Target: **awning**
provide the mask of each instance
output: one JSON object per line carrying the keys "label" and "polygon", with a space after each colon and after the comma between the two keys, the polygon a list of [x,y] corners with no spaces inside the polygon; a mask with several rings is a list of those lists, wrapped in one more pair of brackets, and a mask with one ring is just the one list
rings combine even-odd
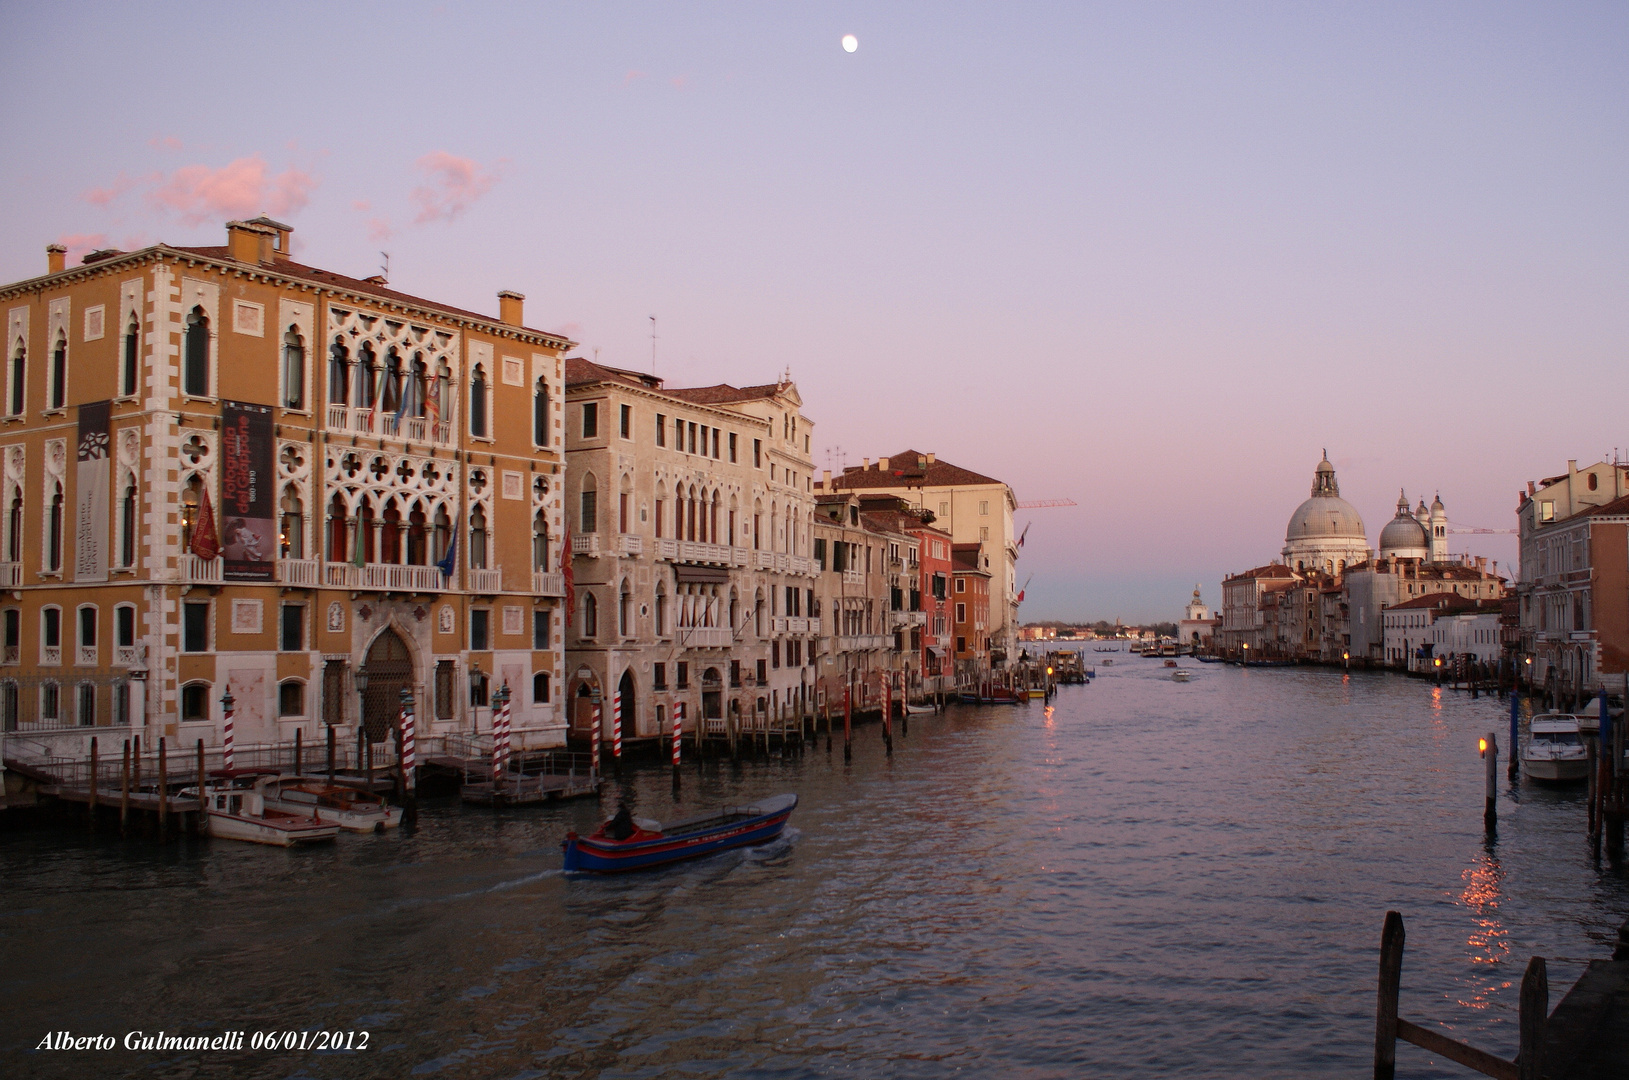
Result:
{"label": "awning", "polygon": [[684,584],[721,584],[729,581],[729,571],[723,568],[686,564],[675,564],[674,568],[676,582]]}

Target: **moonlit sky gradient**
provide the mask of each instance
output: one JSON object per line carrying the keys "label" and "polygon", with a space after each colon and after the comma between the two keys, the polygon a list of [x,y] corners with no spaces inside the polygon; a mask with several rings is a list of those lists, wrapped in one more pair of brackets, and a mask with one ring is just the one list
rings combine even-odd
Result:
{"label": "moonlit sky gradient", "polygon": [[[267,211],[293,224],[300,260],[365,277],[388,251],[394,288],[495,314],[499,288],[526,292],[528,323],[569,334],[606,364],[650,365],[650,314],[658,315],[658,371],[676,384],[765,382],[789,368],[816,423],[816,467],[915,448],[1008,480],[1022,499],[1073,498],[1079,507],[1033,511],[1019,581],[1033,573],[1023,618],[1175,618],[1195,581],[1216,604],[1221,575],[1271,560],[1325,446],[1374,543],[1400,488],[1442,496],[1457,524],[1509,528],[1523,483],[1628,447],[1629,5],[1619,4],[644,4],[10,4],[0,10],[0,84],[5,96],[0,278],[40,274],[48,241],[89,247],[223,243],[223,220]],[[1455,549],[1513,559],[1511,537],[1455,537]]]}

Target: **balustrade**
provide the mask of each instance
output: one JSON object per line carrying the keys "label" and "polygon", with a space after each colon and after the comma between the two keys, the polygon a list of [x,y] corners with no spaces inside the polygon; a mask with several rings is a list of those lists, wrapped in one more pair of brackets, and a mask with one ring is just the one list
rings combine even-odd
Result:
{"label": "balustrade", "polygon": [[562,597],[565,593],[563,573],[534,570],[532,577],[532,594],[540,596]]}
{"label": "balustrade", "polygon": [[179,567],[182,581],[189,583],[217,583],[222,582],[223,562],[220,558],[206,559],[190,554],[182,554]]}
{"label": "balustrade", "polygon": [[468,571],[470,591],[480,593],[497,593],[502,591],[502,578],[501,569],[482,569],[470,568]]}
{"label": "balustrade", "polygon": [[283,585],[313,587],[320,583],[319,561],[312,559],[281,559],[279,563],[279,579]]}
{"label": "balustrade", "polygon": [[572,545],[572,554],[593,557],[598,557],[600,553],[600,539],[597,533],[575,535],[571,537]]}

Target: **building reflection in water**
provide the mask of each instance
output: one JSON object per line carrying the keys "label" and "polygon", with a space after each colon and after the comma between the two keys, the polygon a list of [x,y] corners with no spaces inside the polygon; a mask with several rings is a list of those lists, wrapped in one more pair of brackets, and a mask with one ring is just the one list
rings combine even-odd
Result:
{"label": "building reflection in water", "polygon": [[1463,887],[1457,901],[1472,914],[1473,928],[1467,939],[1467,957],[1473,967],[1469,999],[1462,998],[1459,1003],[1469,1008],[1486,1009],[1497,993],[1512,986],[1505,963],[1510,953],[1509,933],[1499,916],[1505,872],[1490,844],[1485,846],[1462,874]]}

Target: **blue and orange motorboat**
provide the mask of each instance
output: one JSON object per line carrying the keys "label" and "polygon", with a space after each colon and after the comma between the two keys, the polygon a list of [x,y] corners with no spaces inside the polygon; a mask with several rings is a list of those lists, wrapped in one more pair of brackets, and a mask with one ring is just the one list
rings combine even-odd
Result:
{"label": "blue and orange motorboat", "polygon": [[726,807],[664,825],[630,816],[625,806],[589,837],[580,837],[572,830],[563,842],[564,870],[612,873],[639,870],[702,856],[721,850],[764,843],[779,836],[799,798],[794,794],[781,794],[750,805]]}

